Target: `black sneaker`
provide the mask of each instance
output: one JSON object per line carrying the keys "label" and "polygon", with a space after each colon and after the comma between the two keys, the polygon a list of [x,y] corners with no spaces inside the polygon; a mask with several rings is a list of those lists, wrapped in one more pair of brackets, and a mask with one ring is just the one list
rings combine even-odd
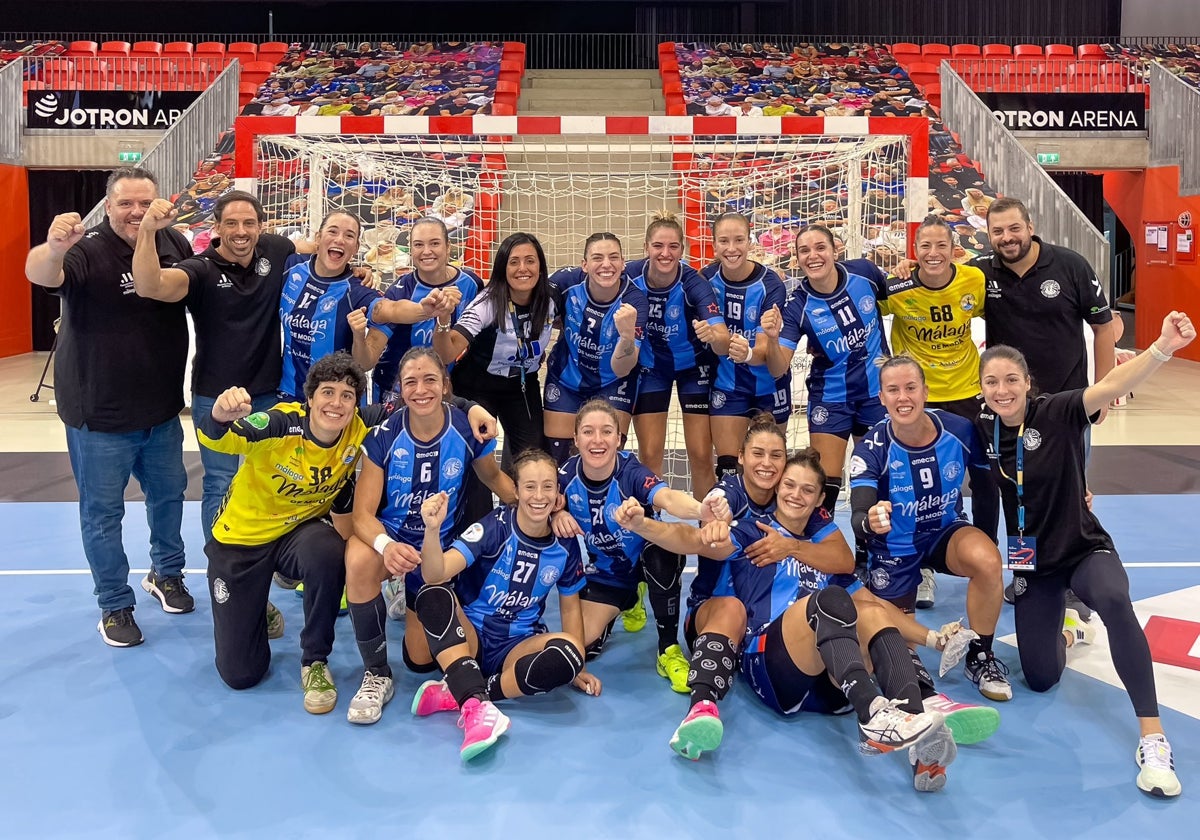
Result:
{"label": "black sneaker", "polygon": [[194,598],[190,594],[185,584],[182,576],[165,577],[159,578],[154,571],[150,570],[141,585],[144,590],[155,597],[160,603],[164,612],[175,614],[187,613],[193,611],[195,606]]}
{"label": "black sneaker", "polygon": [[1005,588],[1003,592],[1003,600],[1008,604],[1012,605],[1015,601],[1015,581],[1009,583]]}
{"label": "black sneaker", "polygon": [[1089,622],[1092,615],[1092,610],[1083,602],[1078,597],[1072,590],[1068,589],[1066,593],[1065,602],[1066,608],[1075,610],[1078,614],[1079,618],[1084,622]]}
{"label": "black sneaker", "polygon": [[141,644],[144,640],[141,632],[133,617],[133,607],[127,607],[118,610],[104,611],[97,628],[106,644],[116,647],[129,647]]}

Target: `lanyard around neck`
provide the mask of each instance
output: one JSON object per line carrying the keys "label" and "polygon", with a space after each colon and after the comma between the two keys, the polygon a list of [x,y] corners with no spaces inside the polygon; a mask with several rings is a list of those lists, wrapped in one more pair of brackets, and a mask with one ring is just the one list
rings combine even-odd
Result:
{"label": "lanyard around neck", "polygon": [[1023,501],[1023,440],[1025,425],[1023,420],[1018,430],[1016,441],[1015,470],[1015,478],[1007,475],[1004,471],[1000,454],[1000,418],[996,416],[994,426],[994,446],[997,457],[997,462],[1002,476],[1014,482],[1016,487],[1018,503],[1017,516],[1018,533],[1022,537],[1025,527],[1025,507]]}

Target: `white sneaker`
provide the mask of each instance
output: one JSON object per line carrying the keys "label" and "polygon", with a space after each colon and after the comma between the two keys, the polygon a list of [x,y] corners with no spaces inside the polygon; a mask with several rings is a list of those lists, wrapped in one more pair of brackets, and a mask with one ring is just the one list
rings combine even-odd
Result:
{"label": "white sneaker", "polygon": [[[957,629],[952,631],[946,636],[939,665],[939,677],[943,677],[963,659],[971,643],[979,638],[978,634],[968,628],[958,625]],[[943,627],[943,633],[953,625],[947,625]]]}
{"label": "white sneaker", "polygon": [[1071,635],[1073,640],[1071,646],[1093,643],[1096,635],[1096,628],[1083,621],[1077,610],[1066,608],[1063,628],[1065,632]]}
{"label": "white sneaker", "polygon": [[935,605],[936,595],[936,582],[933,570],[926,568],[921,568],[921,581],[918,586],[915,605],[917,609],[927,609],[931,608]]}
{"label": "white sneaker", "polygon": [[946,769],[957,757],[957,748],[954,737],[944,722],[909,748],[909,759],[913,772],[913,784],[916,791],[927,792],[937,791],[944,788],[947,782]]}
{"label": "white sneaker", "polygon": [[1175,772],[1171,747],[1162,734],[1151,734],[1140,739],[1135,758],[1140,770],[1136,780],[1139,789],[1153,796],[1167,798],[1178,796],[1181,792],[1182,786]]}
{"label": "white sneaker", "polygon": [[928,711],[917,714],[906,712],[899,708],[901,700],[890,700],[880,696],[873,701],[870,708],[871,718],[865,723],[858,723],[862,738],[868,746],[880,752],[887,752],[913,744],[932,728],[943,725],[944,718],[940,712]]}
{"label": "white sneaker", "polygon": [[349,704],[347,718],[350,723],[359,724],[374,724],[381,718],[383,706],[392,699],[394,692],[393,679],[389,676],[379,676],[368,670],[364,674],[361,685]]}
{"label": "white sneaker", "polygon": [[968,659],[965,665],[965,672],[969,679],[975,683],[981,695],[993,701],[1007,701],[1012,699],[1012,689],[1008,677],[1009,670],[1005,664],[995,657],[993,651],[981,651],[975,660]]}
{"label": "white sneaker", "polygon": [[390,579],[386,582],[383,589],[383,593],[387,606],[387,614],[390,619],[399,621],[403,619],[406,613],[406,599],[404,579],[402,577]]}

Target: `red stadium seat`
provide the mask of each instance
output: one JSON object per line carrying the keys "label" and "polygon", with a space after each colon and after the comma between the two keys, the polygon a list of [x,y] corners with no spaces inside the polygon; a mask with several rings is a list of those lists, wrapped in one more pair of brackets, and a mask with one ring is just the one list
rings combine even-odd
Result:
{"label": "red stadium seat", "polygon": [[898,58],[902,56],[917,56],[921,55],[921,47],[917,44],[909,42],[899,42],[892,45],[890,49],[892,55]]}
{"label": "red stadium seat", "polygon": [[92,41],[80,40],[82,41],[74,41],[69,44],[67,52],[67,56],[95,56],[99,47],[96,42]]}
{"label": "red stadium seat", "polygon": [[982,49],[982,56],[986,58],[992,58],[1011,57],[1013,53],[1012,49],[1009,45],[992,43],[984,45]]}
{"label": "red stadium seat", "polygon": [[259,49],[257,44],[253,42],[232,42],[227,47],[226,52],[250,53],[256,55]]}
{"label": "red stadium seat", "polygon": [[1100,61],[1108,60],[1108,55],[1100,44],[1083,44],[1078,47],[1078,57],[1081,60]]}
{"label": "red stadium seat", "polygon": [[258,44],[258,51],[261,53],[265,51],[275,53],[275,52],[286,53],[289,51],[289,44],[285,42],[272,41],[268,41]]}
{"label": "red stadium seat", "polygon": [[163,45],[163,53],[175,55],[192,55],[194,51],[194,46],[192,42],[184,41],[172,41]]}
{"label": "red stadium seat", "polygon": [[126,41],[107,41],[100,44],[98,55],[128,56],[130,51],[130,43]]}
{"label": "red stadium seat", "polygon": [[1077,55],[1074,46],[1063,44],[1050,44],[1045,49],[1045,56],[1050,57],[1073,58]]}
{"label": "red stadium seat", "polygon": [[978,58],[982,55],[981,47],[975,44],[956,44],[951,47],[951,57],[956,59],[961,58]]}
{"label": "red stadium seat", "polygon": [[526,46],[524,42],[510,41],[506,41],[503,45],[502,55],[506,56],[510,54],[519,55],[523,63],[526,55]]}
{"label": "red stadium seat", "polygon": [[219,42],[214,42],[210,41],[196,44],[195,49],[195,54],[200,55],[224,55],[226,51],[225,43]]}
{"label": "red stadium seat", "polygon": [[674,42],[663,42],[658,45],[658,56],[669,55],[674,56],[676,53],[676,46]]}
{"label": "red stadium seat", "polygon": [[934,63],[940,62],[941,60],[950,58],[952,54],[949,45],[942,43],[930,43],[923,46],[921,52],[923,61]]}
{"label": "red stadium seat", "polygon": [[[275,70],[275,64],[269,62],[255,61],[242,62],[242,77],[251,76],[266,78]],[[240,56],[226,55],[227,62],[236,57],[240,58]]]}
{"label": "red stadium seat", "polygon": [[509,93],[518,94],[520,89],[516,83],[509,81],[500,81],[498,80],[495,87],[497,95],[503,93]]}
{"label": "red stadium seat", "polygon": [[131,55],[150,55],[154,56],[161,55],[163,51],[163,43],[156,41],[139,41],[133,43],[130,52]]}
{"label": "red stadium seat", "polygon": [[673,56],[660,56],[660,65],[659,69],[660,75],[671,73],[677,74],[680,68],[677,59]]}
{"label": "red stadium seat", "polygon": [[501,71],[515,71],[519,73],[524,70],[523,63],[514,60],[506,59],[502,59],[500,67]]}
{"label": "red stadium seat", "polygon": [[515,105],[508,102],[503,102],[498,99],[492,103],[491,111],[492,115],[501,116],[510,116],[515,115],[516,111]]}
{"label": "red stadium seat", "polygon": [[498,75],[498,81],[506,81],[514,83],[519,86],[521,82],[521,75],[519,71],[501,71]]}
{"label": "red stadium seat", "polygon": [[937,66],[929,63],[920,62],[910,65],[908,69],[908,74],[911,80],[918,85],[923,87],[928,84],[940,82],[940,73]]}
{"label": "red stadium seat", "polygon": [[1029,58],[1040,57],[1044,55],[1043,49],[1040,45],[1028,44],[1018,44],[1013,49],[1013,56],[1017,58]]}

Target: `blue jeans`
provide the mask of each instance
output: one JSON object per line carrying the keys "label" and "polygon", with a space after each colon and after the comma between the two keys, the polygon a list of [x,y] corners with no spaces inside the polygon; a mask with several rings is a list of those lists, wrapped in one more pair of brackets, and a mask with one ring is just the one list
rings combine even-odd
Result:
{"label": "blue jeans", "polygon": [[95,583],[95,593],[101,610],[114,610],[135,606],[134,590],[129,585],[129,564],[122,541],[122,522],[125,511],[124,493],[131,475],[137,479],[143,491],[150,534],[150,562],[158,577],[181,576],[186,561],[181,530],[184,496],[187,480],[182,458],[183,430],[178,416],[149,429],[125,433],[111,433],[66,427],[67,448],[78,490],[82,543]]}
{"label": "blue jeans", "polygon": [[[202,486],[201,522],[206,545],[212,537],[211,529],[224,497],[240,464],[240,456],[217,452],[205,446],[201,443],[199,447],[200,457],[204,472]],[[194,425],[198,427],[202,419],[210,418],[216,398],[192,394],[192,416]],[[280,401],[272,393],[252,397],[252,407],[254,412],[267,411]]]}

